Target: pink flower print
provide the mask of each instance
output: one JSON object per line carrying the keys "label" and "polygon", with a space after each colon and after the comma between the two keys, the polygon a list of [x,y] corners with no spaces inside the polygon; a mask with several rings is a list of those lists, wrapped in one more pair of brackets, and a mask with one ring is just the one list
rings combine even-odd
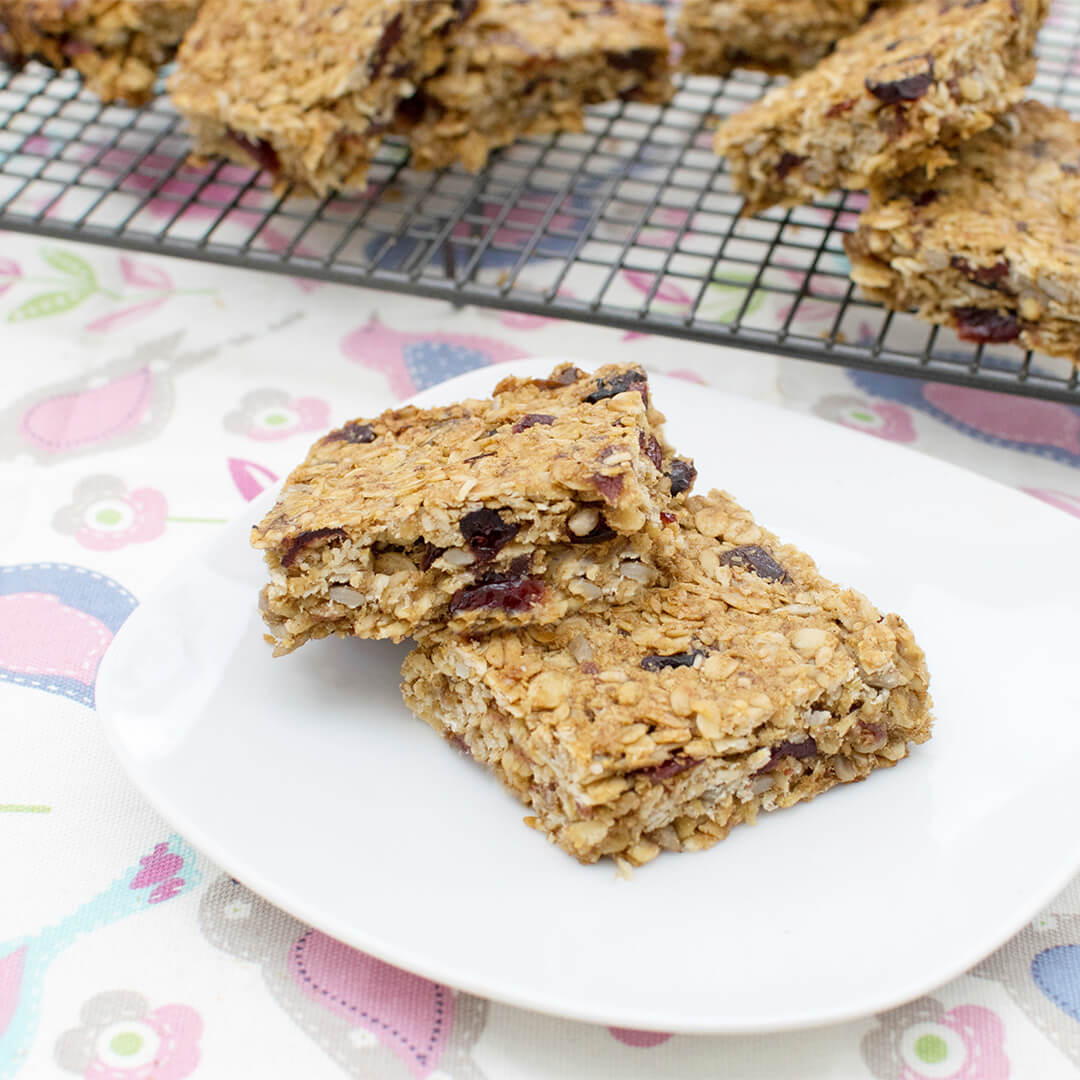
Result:
{"label": "pink flower print", "polygon": [[[693,302],[693,297],[673,279],[664,279],[658,285],[650,303],[662,304],[666,308],[682,311],[689,310]],[[645,271],[623,270],[622,275],[625,281],[636,290],[646,296],[651,292],[656,281],[656,275]]]}
{"label": "pink flower print", "polygon": [[15,261],[0,255],[0,296],[4,293],[19,281],[21,277],[21,270],[19,266]]}
{"label": "pink flower print", "polygon": [[609,1027],[608,1031],[615,1039],[624,1044],[632,1047],[648,1049],[660,1045],[669,1040],[672,1036],[668,1033],[616,1027]]}
{"label": "pink flower print", "polygon": [[325,429],[329,425],[330,405],[323,399],[311,397],[293,398],[284,391],[270,388],[260,388],[247,393],[241,400],[239,406],[224,418],[225,430],[260,441],[273,441],[285,439],[300,433]]}
{"label": "pink flower print", "polygon": [[688,369],[675,369],[666,372],[667,376],[681,379],[690,382],[702,385],[706,385],[706,379],[698,372]]}
{"label": "pink flower print", "polygon": [[151,290],[157,293],[148,298],[100,317],[87,324],[86,330],[104,332],[140,319],[165,303],[169,298],[174,289],[173,281],[164,269],[149,263],[137,261],[129,256],[123,254],[118,260],[123,281],[135,288]]}
{"label": "pink flower print", "polygon": [[1025,492],[1067,513],[1080,517],[1080,495],[1064,492],[1059,490],[1049,489],[1023,488]]}
{"label": "pink flower print", "polygon": [[824,418],[861,431],[892,441],[910,443],[917,437],[910,413],[904,406],[889,402],[877,402],[852,395],[831,395],[822,399],[813,406],[814,413]]}
{"label": "pink flower print", "polygon": [[946,1011],[941,1003],[932,998],[924,998],[879,1016],[879,1026],[864,1036],[861,1047],[864,1059],[878,1080],[1009,1080],[1010,1064],[1004,1048],[1004,1025],[996,1013],[982,1006],[964,1005]]}
{"label": "pink flower print", "polygon": [[175,875],[185,866],[183,856],[170,852],[166,843],[158,843],[151,854],[140,859],[141,868],[129,885],[129,889],[136,890],[156,885],[149,895],[148,902],[154,904],[170,899],[181,891],[185,884],[185,880]]}
{"label": "pink flower print", "polygon": [[484,337],[462,334],[401,332],[383,324],[373,315],[368,323],[349,333],[340,343],[340,348],[347,358],[368,368],[385,374],[392,392],[401,398],[455,376],[484,366],[522,358],[526,354],[512,344]]}
{"label": "pink flower print", "polygon": [[197,1069],[200,1057],[199,1046],[203,1025],[199,1013],[187,1005],[167,1004],[151,1011],[146,997],[129,991],[110,991],[98,995],[86,1002],[80,1012],[81,1026],[63,1033],[55,1046],[55,1057],[60,1066],[89,1080],[182,1080]]}
{"label": "pink flower print", "polygon": [[164,494],[154,488],[140,488],[129,491],[118,477],[106,475],[95,475],[86,478],[76,486],[71,502],[59,510],[54,517],[53,524],[58,532],[73,536],[80,545],[95,551],[113,551],[129,544],[152,541],[164,533],[168,506]]}
{"label": "pink flower print", "polygon": [[226,462],[231,477],[238,490],[245,500],[250,501],[263,491],[270,484],[277,480],[277,476],[271,470],[257,463],[241,459],[229,457]]}

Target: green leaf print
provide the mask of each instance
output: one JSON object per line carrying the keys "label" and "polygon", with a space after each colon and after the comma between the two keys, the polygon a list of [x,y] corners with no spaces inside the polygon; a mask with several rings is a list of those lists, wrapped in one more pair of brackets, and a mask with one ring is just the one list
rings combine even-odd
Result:
{"label": "green leaf print", "polygon": [[70,277],[74,278],[88,291],[95,289],[97,284],[94,273],[90,265],[82,258],[72,253],[55,249],[46,249],[41,252],[43,260],[54,269]]}
{"label": "green leaf print", "polygon": [[68,311],[77,306],[90,296],[93,290],[83,289],[49,292],[32,297],[14,309],[7,317],[8,322],[17,323],[55,315]]}
{"label": "green leaf print", "polygon": [[[747,289],[738,285],[715,282],[710,282],[701,306],[702,310],[717,322],[726,323],[731,321],[740,311],[744,302]],[[753,313],[759,309],[766,299],[766,292],[760,288],[755,290],[744,312],[743,317]],[[748,284],[753,281],[754,274],[732,275],[735,281],[744,281]]]}

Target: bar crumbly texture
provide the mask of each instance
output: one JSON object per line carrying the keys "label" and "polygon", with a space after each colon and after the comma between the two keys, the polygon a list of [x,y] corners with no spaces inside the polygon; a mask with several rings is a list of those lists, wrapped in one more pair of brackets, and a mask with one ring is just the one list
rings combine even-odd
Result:
{"label": "bar crumbly texture", "polygon": [[292,183],[295,193],[324,195],[333,190],[361,190],[370,165],[402,99],[411,95],[422,77],[435,71],[443,61],[447,34],[473,11],[475,0],[207,0],[178,54],[178,68],[167,84],[173,103],[186,119],[197,157],[222,156],[270,171],[280,192]]}
{"label": "bar crumbly texture", "polygon": [[410,139],[413,166],[422,169],[445,167],[459,161],[470,171],[482,169],[490,152],[523,136],[584,129],[584,106],[617,99],[654,103],[665,103],[673,92],[669,68],[669,46],[662,7],[619,0],[552,0],[522,4],[513,0],[482,0],[466,25],[450,37],[444,67],[423,82],[414,96],[400,107],[396,128]]}
{"label": "bar crumbly texture", "polygon": [[925,659],[902,618],[879,613],[866,597],[823,579],[810,558],[760,527],[730,496],[715,491],[679,507],[676,553],[664,556],[672,582],[647,589],[635,603],[596,613],[578,613],[553,626],[534,626],[471,640],[443,632],[424,637],[402,666],[405,704],[445,738],[488,768],[532,811],[526,821],[583,863],[609,856],[634,866],[647,862],[661,851],[699,851],[724,838],[731,827],[893,765],[930,736],[932,724]]}
{"label": "bar crumbly texture", "polygon": [[867,296],[898,310],[913,310],[929,321],[953,327],[962,339],[983,343],[1012,342],[1080,363],[1080,125],[1063,112],[1030,100],[1019,105],[992,128],[956,150],[956,164],[930,179],[919,171],[876,187],[854,233],[844,239],[854,278]]}
{"label": "bar crumbly texture", "polygon": [[986,129],[1020,99],[1035,70],[1033,43],[1046,10],[1046,0],[923,0],[917,4],[882,9],[817,66],[727,120],[716,134],[715,151],[727,158],[735,189],[746,197],[743,213],[754,213],[774,205],[799,205],[837,189],[861,190],[882,179],[924,167],[930,174],[950,163],[949,149]]}
{"label": "bar crumbly texture", "polygon": [[276,506],[253,532],[253,546],[264,550],[270,576],[260,603],[279,655],[328,634],[397,639],[446,625],[458,633],[557,620],[578,609],[631,600],[658,577],[657,555],[674,541],[673,511],[694,481],[693,463],[675,458],[661,440],[662,415],[650,406],[646,376],[636,368],[612,364],[589,377],[572,365],[561,365],[545,380],[506,378],[497,385],[492,398],[425,410],[410,406],[352,422],[324,437],[287,481]]}
{"label": "bar crumbly texture", "polygon": [[775,75],[795,76],[811,68],[832,51],[838,41],[858,29],[869,13],[871,0],[684,0],[677,17],[674,37],[684,46],[680,67],[690,73],[726,76],[738,67],[760,70]]}
{"label": "bar crumbly texture", "polygon": [[0,0],[0,59],[15,67],[33,58],[58,70],[77,69],[89,89],[103,100],[142,104],[152,98],[159,69],[173,58],[184,34],[194,21],[202,0]]}

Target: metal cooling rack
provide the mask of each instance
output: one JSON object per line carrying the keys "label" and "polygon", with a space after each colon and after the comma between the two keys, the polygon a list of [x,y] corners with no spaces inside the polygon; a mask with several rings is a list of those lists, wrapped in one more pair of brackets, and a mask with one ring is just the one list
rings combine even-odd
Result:
{"label": "metal cooling rack", "polygon": [[[1071,364],[1009,347],[972,347],[943,330],[860,299],[848,279],[841,234],[852,227],[864,196],[849,193],[807,207],[740,220],[728,173],[710,150],[716,121],[759,96],[769,81],[742,71],[728,79],[685,78],[668,108],[616,103],[591,110],[585,134],[522,140],[494,157],[483,174],[413,172],[403,145],[386,141],[361,198],[283,199],[271,194],[269,177],[228,163],[192,168],[178,118],[163,96],[144,109],[102,105],[71,73],[59,75],[35,64],[16,74],[0,66],[0,228],[366,286],[725,345],[1080,404],[1080,373]],[[1040,63],[1031,96],[1080,113],[1080,3],[1058,3],[1040,38]]]}

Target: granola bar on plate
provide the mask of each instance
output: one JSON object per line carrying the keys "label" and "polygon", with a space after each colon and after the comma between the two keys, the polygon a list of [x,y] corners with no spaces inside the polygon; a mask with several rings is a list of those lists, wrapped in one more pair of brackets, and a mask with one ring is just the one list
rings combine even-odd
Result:
{"label": "granola bar on plate", "polygon": [[271,578],[263,593],[262,608],[279,653],[330,634],[396,639],[446,626],[459,633],[533,622],[552,622],[577,609],[630,600],[658,578],[657,557],[674,540],[673,513],[696,475],[691,463],[675,458],[661,440],[662,415],[651,406],[645,374],[633,367],[612,365],[589,376],[567,363],[543,379],[504,378],[491,397],[428,410],[410,406],[349,423],[323,438],[287,480],[277,504],[253,534],[253,544],[264,551]]}
{"label": "granola bar on plate", "polygon": [[925,659],[902,618],[882,614],[863,596],[824,579],[810,558],[760,527],[729,495],[713,492],[678,506],[675,551],[662,557],[669,576],[626,605],[571,615],[554,625],[500,631],[476,640],[445,632],[425,636],[403,665],[403,697],[414,713],[489,769],[532,810],[528,822],[584,863],[608,856],[638,866],[665,850],[697,852],[724,838],[732,826],[891,766],[931,735],[931,720]]}

